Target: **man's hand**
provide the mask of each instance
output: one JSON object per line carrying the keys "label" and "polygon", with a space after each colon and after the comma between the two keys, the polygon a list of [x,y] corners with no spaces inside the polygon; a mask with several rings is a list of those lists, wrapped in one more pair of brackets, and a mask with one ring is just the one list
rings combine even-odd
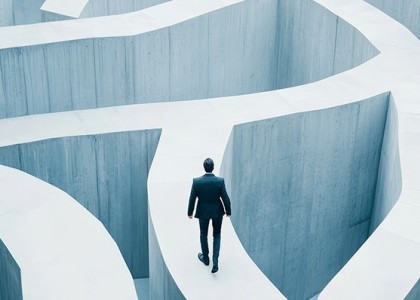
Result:
{"label": "man's hand", "polygon": [[227,218],[230,218],[232,216],[230,215],[226,215]]}

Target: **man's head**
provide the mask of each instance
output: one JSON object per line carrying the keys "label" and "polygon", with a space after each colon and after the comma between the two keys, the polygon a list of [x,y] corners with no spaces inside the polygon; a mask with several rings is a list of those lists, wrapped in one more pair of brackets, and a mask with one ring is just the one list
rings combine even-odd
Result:
{"label": "man's head", "polygon": [[214,168],[214,163],[212,159],[210,158],[206,158],[204,162],[203,163],[204,168],[206,172],[212,172]]}

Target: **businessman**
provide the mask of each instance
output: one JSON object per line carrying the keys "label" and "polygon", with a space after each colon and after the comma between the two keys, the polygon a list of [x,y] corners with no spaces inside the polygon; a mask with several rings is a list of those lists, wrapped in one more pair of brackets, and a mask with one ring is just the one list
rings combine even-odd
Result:
{"label": "businessman", "polygon": [[220,248],[221,236],[221,229],[223,217],[226,214],[229,218],[231,214],[231,203],[225,187],[224,179],[216,176],[212,173],[214,168],[214,161],[210,158],[206,158],[203,164],[206,173],[203,176],[193,179],[187,214],[190,219],[192,219],[196,200],[198,198],[195,217],[199,219],[201,248],[202,252],[198,254],[198,259],[207,266],[209,265],[209,250],[207,237],[210,220],[212,221],[213,233],[213,254],[212,258],[213,262],[213,267],[211,271],[213,273],[218,272],[218,260]]}

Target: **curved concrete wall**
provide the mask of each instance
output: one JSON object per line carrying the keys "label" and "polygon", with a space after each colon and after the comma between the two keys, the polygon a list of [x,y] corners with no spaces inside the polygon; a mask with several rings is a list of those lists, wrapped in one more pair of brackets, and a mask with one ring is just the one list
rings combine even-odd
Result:
{"label": "curved concrete wall", "polygon": [[176,283],[168,270],[165,262],[163,258],[153,225],[149,216],[149,248],[150,275],[149,283],[150,293],[150,299],[172,299],[170,300],[186,299],[181,292],[178,287]]}
{"label": "curved concrete wall", "polygon": [[[70,17],[40,10],[45,0],[2,0],[0,3],[0,26],[8,26],[29,24],[53,21],[58,21],[70,19]],[[102,16],[126,13],[136,11],[168,1],[169,0],[123,0],[115,1],[109,0],[105,1],[101,0],[90,0],[81,13],[80,18],[84,18]]]}
{"label": "curved concrete wall", "polygon": [[122,1],[108,0],[90,0],[85,7],[82,12],[80,16],[82,18],[102,16],[111,15],[121,14],[139,10],[156,5],[163,3],[170,0],[126,0]]}
{"label": "curved concrete wall", "polygon": [[416,300],[420,299],[420,279],[410,292],[404,300]]}
{"label": "curved concrete wall", "polygon": [[401,167],[399,154],[398,131],[398,116],[394,101],[390,101],[387,116],[379,167],[378,174],[378,179],[376,185],[376,189],[373,210],[370,222],[370,232],[372,233],[379,225],[383,221],[397,201],[400,195],[402,187]]}
{"label": "curved concrete wall", "polygon": [[[259,92],[315,81],[363,63],[379,52],[354,28],[312,1],[287,1],[267,0],[263,1],[246,1],[176,25],[136,36],[80,40],[0,50],[0,118],[43,113],[137,103],[156,102],[207,98]],[[297,24],[291,30],[290,24]]]}
{"label": "curved concrete wall", "polygon": [[2,240],[0,238],[0,299],[7,300],[23,300],[22,292],[21,275],[20,269],[18,265]]}
{"label": "curved concrete wall", "polygon": [[319,293],[330,280],[352,256],[369,236],[369,227],[374,199],[389,97],[387,93],[361,102],[329,109],[292,115],[235,126],[231,139],[230,149],[226,154],[231,160],[224,169],[235,203],[232,214],[232,222],[243,245],[256,264],[288,299],[308,299]]}
{"label": "curved concrete wall", "polygon": [[402,1],[386,0],[364,0],[367,2],[382,10],[393,18],[397,20],[405,26],[415,34],[420,39],[420,1],[416,0],[406,0]]}
{"label": "curved concrete wall", "polygon": [[358,31],[352,26],[313,1],[303,0],[283,0],[278,2],[278,24],[277,29],[278,59],[277,88],[283,88],[313,82],[352,68],[368,60],[378,54],[378,50]]}
{"label": "curved concrete wall", "polygon": [[124,259],[132,274],[133,278],[149,277],[148,231],[147,210],[147,176],[157,145],[160,134],[160,130],[138,131],[87,136],[59,138],[0,148],[0,163],[24,171],[41,179],[67,192],[102,222],[119,247]]}
{"label": "curved concrete wall", "polygon": [[[189,299],[239,298],[268,299],[282,299],[281,293],[273,287],[248,257],[229,221],[224,224],[224,238],[223,269],[214,276],[207,272],[196,258],[196,250],[199,246],[190,222],[185,216],[184,207],[193,175],[200,171],[202,158],[210,152],[220,162],[232,125],[318,109],[324,109],[365,99],[391,90],[397,103],[399,122],[398,137],[403,183],[403,191],[394,208],[377,229],[323,291],[319,298],[328,299],[369,299],[384,298],[403,299],[416,284],[420,273],[419,178],[419,108],[418,102],[420,59],[420,42],[402,26],[376,9],[362,1],[344,0],[339,1],[316,0],[363,32],[382,51],[379,56],[354,69],[310,85],[264,93],[205,101],[127,106],[0,120],[0,143],[7,145],[60,136],[132,130],[143,128],[164,128],[149,181],[150,217],[155,232],[150,235],[153,258],[158,274],[152,275],[154,293],[160,297],[181,297],[179,290]],[[52,195],[53,187],[49,186],[33,201],[32,195],[41,184],[27,181],[22,173],[8,181],[10,175],[3,166],[0,171],[2,191],[8,190],[11,196],[24,191],[26,197],[0,197],[2,213],[2,237],[9,244],[12,239],[15,247],[12,252],[15,257],[33,258],[33,252],[13,238],[23,236],[34,245],[43,247],[43,259],[65,252],[65,256],[51,266],[60,273],[71,265],[81,268],[70,274],[90,274],[89,280],[79,280],[77,275],[62,285],[65,289],[83,291],[97,295],[86,299],[105,299],[97,288],[108,287],[102,276],[95,276],[95,272],[108,265],[108,261],[120,259],[121,265],[125,267],[118,251],[109,252],[106,259],[87,265],[95,256],[87,256],[82,252],[72,253],[67,247],[55,248],[55,239],[81,247],[87,237],[93,240],[104,235],[103,225],[88,229],[85,222],[74,236],[63,238],[62,232],[51,234],[49,227],[29,218],[40,211],[59,224],[61,220],[73,220],[85,212],[86,222],[95,220],[71,199],[55,210],[51,210],[57,195]],[[106,17],[78,22],[59,22],[50,27],[34,26],[32,31],[36,35],[13,35],[14,30],[4,30],[0,44],[4,45],[7,40],[33,44],[40,40],[47,43],[54,41],[43,38],[49,29],[65,37],[76,38],[84,30],[103,36],[111,32],[116,35],[126,35],[126,27],[114,27],[115,23]],[[158,7],[158,23],[167,21],[171,7],[183,7],[195,12],[201,7],[217,2],[174,0],[177,4]],[[129,272],[119,269],[120,287],[116,299],[130,299],[120,295],[133,284]],[[23,285],[31,280],[33,289],[43,285],[36,273],[27,273],[31,266],[22,264]],[[392,166],[393,155],[385,152],[385,142],[380,155],[379,174]],[[32,203],[32,211],[19,217],[3,208],[9,206],[25,212],[27,203]],[[10,228],[8,219],[19,220],[20,235]],[[381,179],[378,174],[378,180],[370,180],[371,186],[389,182],[397,178]],[[157,19],[146,18],[148,23],[141,27],[143,32],[156,29],[147,27]],[[361,219],[354,223],[355,227],[370,227]],[[98,243],[104,252],[115,244]],[[102,282],[86,288],[85,284],[99,278]],[[392,126],[383,134],[393,140]],[[40,232],[44,240],[40,242],[32,235]],[[306,3],[302,1],[294,8],[299,12]],[[74,231],[73,223],[67,222],[66,230]],[[115,275],[110,266],[103,275]],[[50,273],[48,279],[60,284],[64,281],[54,281],[54,273]],[[333,141],[342,145],[346,135]],[[227,156],[234,151],[232,141],[227,151]],[[225,173],[229,179],[234,169],[230,167]],[[118,16],[122,23],[129,21],[125,16]],[[285,127],[295,124],[296,114],[287,118],[295,121]],[[296,271],[290,267],[291,282]],[[78,210],[70,211],[69,205],[78,206]],[[112,286],[105,293],[115,292],[116,288]],[[172,174],[168,169],[177,170],[177,177]],[[188,65],[183,70],[190,78]],[[325,132],[334,131],[334,126],[329,126]],[[45,299],[41,293],[33,299]],[[334,243],[325,254],[338,246]],[[300,236],[288,244],[293,246]],[[187,18],[192,15],[180,10]],[[387,146],[392,150],[395,144],[391,143]],[[315,49],[308,43],[308,51]],[[379,221],[384,213],[379,210]],[[86,23],[94,29],[88,31]],[[384,200],[392,203],[392,197]],[[310,141],[315,138],[302,137]],[[132,21],[139,14],[133,14]],[[73,258],[69,264],[67,257]],[[52,102],[47,105],[59,105]]]}

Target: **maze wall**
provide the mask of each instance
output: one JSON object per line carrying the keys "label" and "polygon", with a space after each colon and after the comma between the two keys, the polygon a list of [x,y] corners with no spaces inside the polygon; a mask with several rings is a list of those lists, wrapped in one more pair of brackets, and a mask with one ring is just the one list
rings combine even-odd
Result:
{"label": "maze wall", "polygon": [[102,222],[118,245],[134,279],[149,277],[148,227],[147,177],[159,138],[159,130],[154,131],[145,131],[127,132],[54,139],[0,148],[0,164],[16,168],[35,176],[65,191],[81,204]]}
{"label": "maze wall", "polygon": [[0,118],[129,104],[198,99],[252,93],[293,86],[315,81],[344,71],[360,64],[379,53],[356,29],[312,1],[283,1],[267,0],[243,2],[231,7],[189,20],[171,27],[136,36],[78,40],[66,42],[4,49],[0,50]]}
{"label": "maze wall", "polygon": [[[152,2],[117,1],[89,2],[79,21],[43,22],[62,17],[35,9],[38,4],[5,0],[0,5],[0,164],[0,237],[4,242],[2,253],[10,252],[21,271],[21,284],[0,282],[1,295],[20,293],[29,299],[58,299],[64,294],[73,299],[136,299],[133,278],[148,278],[150,299],[348,299],[417,299],[420,272],[420,176],[420,110],[419,99],[420,42],[416,31],[419,15],[415,2],[371,2],[348,0],[212,0]],[[224,220],[219,273],[213,274],[196,259],[200,241],[197,222],[186,217],[186,209],[192,178],[202,175],[202,159],[212,157],[216,163],[216,174],[224,175],[232,200],[233,218]],[[0,275],[8,279],[13,273],[1,268]],[[15,26],[19,19],[38,24]]]}

